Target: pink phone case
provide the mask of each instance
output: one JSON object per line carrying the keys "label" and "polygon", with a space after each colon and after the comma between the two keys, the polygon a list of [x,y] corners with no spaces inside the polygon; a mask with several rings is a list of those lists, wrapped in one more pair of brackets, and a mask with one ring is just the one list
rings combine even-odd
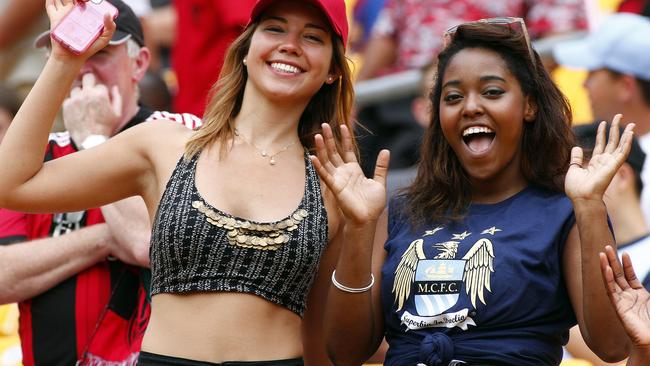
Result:
{"label": "pink phone case", "polygon": [[73,9],[60,22],[51,33],[52,37],[75,54],[80,54],[86,51],[91,44],[97,39],[102,32],[103,28],[103,18],[104,14],[111,14],[114,20],[118,14],[118,9],[107,1],[100,1],[94,0],[86,2],[77,2]]}

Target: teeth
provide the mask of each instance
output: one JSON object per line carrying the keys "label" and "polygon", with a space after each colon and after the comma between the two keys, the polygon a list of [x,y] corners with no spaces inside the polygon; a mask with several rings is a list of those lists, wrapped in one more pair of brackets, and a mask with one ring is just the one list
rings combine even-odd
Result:
{"label": "teeth", "polygon": [[487,127],[470,127],[466,129],[462,132],[463,137],[473,134],[484,133],[494,133],[494,131]]}
{"label": "teeth", "polygon": [[300,72],[300,69],[294,66],[276,62],[272,62],[274,63],[271,63],[271,67],[279,71],[283,72],[296,74]]}

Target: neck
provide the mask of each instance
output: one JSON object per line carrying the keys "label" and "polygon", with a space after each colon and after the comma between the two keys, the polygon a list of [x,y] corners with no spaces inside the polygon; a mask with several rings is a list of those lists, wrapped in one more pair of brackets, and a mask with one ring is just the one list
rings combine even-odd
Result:
{"label": "neck", "polygon": [[625,197],[618,195],[612,199],[615,203],[608,201],[607,209],[611,219],[617,243],[626,243],[639,238],[649,233],[650,231],[643,215],[639,202],[638,197]]}
{"label": "neck", "polygon": [[523,190],[528,184],[520,169],[520,160],[519,156],[515,156],[508,166],[499,173],[488,179],[484,179],[470,178],[472,186],[472,202],[486,204],[491,204],[500,202]]}
{"label": "neck", "polygon": [[282,104],[252,95],[251,88],[246,88],[243,99],[241,108],[239,113],[235,119],[234,124],[240,134],[244,136],[251,143],[262,148],[267,148],[271,150],[277,150],[273,147],[283,146],[292,142],[298,140],[298,126],[300,118],[309,101],[301,103],[294,101],[292,103]]}

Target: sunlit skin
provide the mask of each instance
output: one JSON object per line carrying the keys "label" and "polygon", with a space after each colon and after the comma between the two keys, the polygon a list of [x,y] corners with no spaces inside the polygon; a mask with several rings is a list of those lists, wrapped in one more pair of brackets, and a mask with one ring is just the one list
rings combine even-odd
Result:
{"label": "sunlit skin", "polygon": [[[283,0],[273,6],[262,19],[253,36],[246,60],[247,69],[249,76],[246,87],[246,94],[263,94],[264,98],[273,102],[308,103],[309,99],[318,91],[327,80],[332,66],[331,62],[333,53],[332,38],[327,21],[318,9],[308,4],[298,4]],[[272,67],[279,64],[284,66]],[[285,66],[290,66],[289,70]]]}
{"label": "sunlit skin", "polygon": [[[443,86],[440,103],[440,122],[443,133],[472,182],[475,202],[491,203],[498,202],[522,189],[527,184],[520,167],[521,159],[521,143],[525,119],[531,119],[533,109],[515,77],[509,70],[505,62],[496,52],[480,48],[467,48],[457,53],[451,60],[443,76]],[[472,149],[462,135],[470,127],[487,128],[494,133],[482,135],[483,142],[480,149]]]}

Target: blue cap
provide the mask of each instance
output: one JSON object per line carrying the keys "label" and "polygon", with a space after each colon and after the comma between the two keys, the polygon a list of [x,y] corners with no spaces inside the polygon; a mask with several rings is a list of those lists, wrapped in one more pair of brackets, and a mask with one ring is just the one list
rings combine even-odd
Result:
{"label": "blue cap", "polygon": [[553,50],[553,55],[557,62],[564,66],[592,70],[604,68],[624,74],[629,74],[641,79],[650,80],[650,18],[630,13],[617,13],[607,17],[598,29],[582,39],[562,42],[557,44]]}

